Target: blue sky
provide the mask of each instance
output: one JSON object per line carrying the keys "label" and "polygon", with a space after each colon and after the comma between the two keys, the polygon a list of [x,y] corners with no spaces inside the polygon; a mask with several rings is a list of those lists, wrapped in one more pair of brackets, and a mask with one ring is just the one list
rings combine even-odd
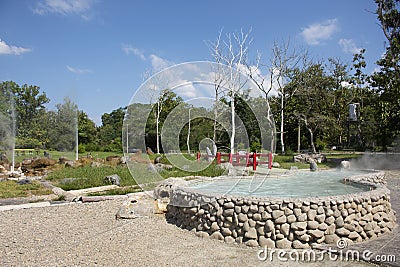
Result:
{"label": "blue sky", "polygon": [[162,1],[50,0],[0,0],[0,81],[12,80],[20,84],[38,85],[52,101],[47,107],[52,110],[57,103],[62,103],[64,97],[68,96],[99,125],[102,114],[127,105],[136,90],[142,83],[144,73],[152,68],[159,69],[175,63],[212,59],[207,42],[215,40],[221,29],[226,33],[252,28],[253,43],[250,48],[250,56],[261,50],[264,62],[269,63],[273,43],[290,39],[292,46],[307,48],[312,56],[318,59],[339,58],[346,63],[351,63],[353,53],[361,48],[366,48],[367,73],[372,72],[376,67],[375,62],[384,52],[384,37],[374,13],[376,8],[373,0],[347,0],[325,1],[321,0],[289,1],[211,1]]}

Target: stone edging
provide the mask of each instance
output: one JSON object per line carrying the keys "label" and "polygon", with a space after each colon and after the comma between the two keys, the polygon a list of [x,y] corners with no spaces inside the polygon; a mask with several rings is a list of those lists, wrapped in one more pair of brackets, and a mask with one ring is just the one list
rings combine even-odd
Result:
{"label": "stone edging", "polygon": [[255,197],[244,197],[210,194],[205,195],[183,186],[170,186],[170,201],[166,215],[168,221],[186,229],[196,231],[196,235],[204,237],[208,236],[230,243],[244,243],[249,246],[267,246],[271,248],[308,248],[315,245],[336,243],[340,239],[346,240],[349,244],[375,238],[392,230],[396,225],[395,214],[390,205],[390,191],[385,187],[385,176],[382,171],[370,174],[353,176],[343,179],[348,182],[370,185],[372,190],[355,194],[323,197],[291,198]]}

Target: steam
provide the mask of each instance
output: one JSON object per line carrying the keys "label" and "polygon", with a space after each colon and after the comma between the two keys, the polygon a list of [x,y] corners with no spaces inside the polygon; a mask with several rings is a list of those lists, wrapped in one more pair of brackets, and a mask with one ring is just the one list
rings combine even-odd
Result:
{"label": "steam", "polygon": [[355,159],[351,160],[350,165],[351,163],[351,168],[362,169],[390,170],[400,170],[400,139],[398,136],[394,142],[392,148],[391,146],[389,152],[385,153],[381,152],[364,154],[362,157]]}

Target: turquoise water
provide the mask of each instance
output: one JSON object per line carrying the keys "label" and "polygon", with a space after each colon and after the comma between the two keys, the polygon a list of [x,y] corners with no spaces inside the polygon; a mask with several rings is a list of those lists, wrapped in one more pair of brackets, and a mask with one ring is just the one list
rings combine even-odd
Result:
{"label": "turquoise water", "polygon": [[320,171],[316,172],[302,171],[279,176],[268,176],[265,178],[228,178],[218,179],[211,181],[195,181],[189,185],[189,187],[205,193],[225,194],[239,196],[250,196],[293,197],[306,197],[329,196],[351,194],[362,192],[369,191],[370,187],[357,184],[344,184],[342,181],[344,177],[360,174],[363,172],[357,171]]}

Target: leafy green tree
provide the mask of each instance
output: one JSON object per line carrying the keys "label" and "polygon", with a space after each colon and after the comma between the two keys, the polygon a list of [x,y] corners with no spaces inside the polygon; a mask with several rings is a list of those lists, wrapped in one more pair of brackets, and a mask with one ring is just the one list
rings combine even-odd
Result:
{"label": "leafy green tree", "polygon": [[336,125],[333,115],[332,105],[334,98],[333,92],[334,88],[334,82],[332,78],[326,74],[324,67],[321,63],[312,64],[302,72],[298,68],[294,74],[293,79],[287,86],[286,90],[290,90],[295,91],[295,96],[288,101],[287,106],[290,105],[297,119],[302,122],[309,134],[310,139],[309,140],[312,153],[316,153],[316,147],[315,142],[319,137],[319,140],[323,140],[325,135],[329,133]]}
{"label": "leafy green tree", "polygon": [[15,102],[17,137],[17,145],[21,147],[30,148],[39,146],[43,141],[46,129],[44,129],[45,126],[42,122],[42,117],[46,107],[44,105],[50,101],[44,92],[40,93],[40,86],[24,85],[20,86],[14,82],[11,81],[1,82],[2,91],[6,89],[10,90],[14,96]]}
{"label": "leafy green tree", "polygon": [[57,111],[55,112],[50,112],[49,120],[51,121],[51,126],[48,130],[49,134],[49,148],[55,149],[59,151],[74,151],[76,147],[77,121],[78,123],[78,112],[77,105],[73,102],[68,97],[64,97],[64,103],[56,105]]}
{"label": "leafy green tree", "polygon": [[151,113],[148,118],[146,126],[146,145],[152,149],[156,151],[156,153],[161,153],[160,142],[160,135],[163,124],[165,120],[171,111],[181,103],[184,102],[182,98],[172,91],[168,89],[165,89],[161,91],[156,103],[153,106]]}
{"label": "leafy green tree", "polygon": [[379,121],[378,130],[379,130],[378,137],[379,144],[385,149],[391,144],[396,136],[400,134],[400,47],[400,14],[399,10],[400,0],[376,0],[377,8],[376,13],[383,32],[388,42],[386,47],[386,51],[382,58],[376,62],[381,68],[371,75],[371,83],[379,96],[375,108],[377,112],[377,121]]}
{"label": "leafy green tree", "polygon": [[126,111],[126,107],[121,107],[115,110],[110,113],[104,113],[101,118],[102,124],[99,129],[99,134],[98,138],[100,147],[105,151],[109,151],[120,152],[122,151],[122,130],[123,122]]}
{"label": "leafy green tree", "polygon": [[85,145],[93,145],[96,143],[97,139],[97,128],[95,123],[88,117],[87,113],[86,113],[82,110],[83,111],[78,111],[78,122],[79,144]]}

